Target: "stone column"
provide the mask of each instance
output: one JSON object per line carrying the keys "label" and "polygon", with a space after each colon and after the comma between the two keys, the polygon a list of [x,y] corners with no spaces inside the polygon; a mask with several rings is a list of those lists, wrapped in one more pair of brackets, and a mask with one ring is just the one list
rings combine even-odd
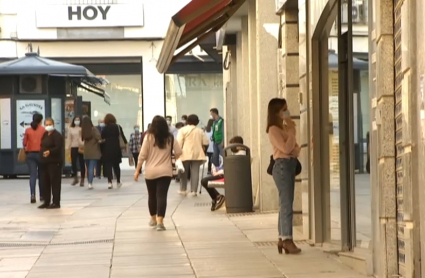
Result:
{"label": "stone column", "polygon": [[269,156],[273,152],[266,131],[266,119],[268,102],[273,98],[278,96],[277,65],[277,37],[279,22],[279,18],[276,14],[276,6],[274,0],[256,0],[256,45],[257,77],[257,99],[253,101],[257,103],[257,117],[255,117],[258,127],[258,141],[259,145],[258,149],[260,154],[260,207],[261,211],[272,211],[278,209],[278,196],[276,187],[271,176],[267,175],[267,169],[269,162]]}
{"label": "stone column", "polygon": [[[279,59],[280,59],[280,88],[282,97],[286,99],[291,115],[297,126],[297,142],[300,142],[300,115],[299,92],[299,70],[298,19],[298,12],[297,8],[292,10],[285,10],[281,16],[281,32],[282,46]],[[295,186],[294,215],[293,223],[295,227],[302,225],[302,191],[301,178],[297,177]]]}
{"label": "stone column", "polygon": [[373,233],[374,250],[375,272],[378,277],[393,277],[398,276],[396,200],[396,176],[395,167],[396,163],[395,142],[394,73],[394,43],[393,30],[394,26],[393,11],[394,4],[392,0],[377,0],[374,5],[374,11],[376,15],[376,24],[372,33],[372,42],[375,52],[371,54],[371,78],[375,81],[370,89],[372,106],[371,115],[372,126],[371,137],[371,166],[372,192],[372,211],[376,210],[378,212],[372,222],[379,223]]}
{"label": "stone column", "polygon": [[240,108],[244,111],[240,114],[242,115],[242,119],[240,122],[241,126],[242,126],[240,135],[243,137],[246,146],[251,146],[250,121],[251,116],[250,112],[252,112],[248,109],[249,105],[249,77],[250,79],[249,70],[249,58],[250,60],[249,51],[249,35],[248,18],[249,17],[245,16],[241,18],[242,31],[241,32],[242,54],[242,64],[243,62],[242,74],[243,78],[242,83],[242,89],[240,101],[242,107]]}
{"label": "stone column", "polygon": [[142,63],[143,71],[142,80],[143,78],[143,114],[144,130],[146,130],[148,125],[156,115],[160,115],[165,116],[165,104],[164,83],[165,79],[163,74],[158,73],[156,67],[156,63],[150,62],[148,57],[143,57]]}

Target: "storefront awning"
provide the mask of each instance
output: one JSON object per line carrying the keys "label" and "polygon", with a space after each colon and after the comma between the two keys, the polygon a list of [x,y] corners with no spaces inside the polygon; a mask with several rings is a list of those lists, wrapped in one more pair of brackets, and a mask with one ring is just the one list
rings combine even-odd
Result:
{"label": "storefront awning", "polygon": [[198,45],[211,34],[217,32],[243,4],[246,0],[193,0],[172,17],[157,64],[157,70],[161,73],[165,73],[170,65]]}

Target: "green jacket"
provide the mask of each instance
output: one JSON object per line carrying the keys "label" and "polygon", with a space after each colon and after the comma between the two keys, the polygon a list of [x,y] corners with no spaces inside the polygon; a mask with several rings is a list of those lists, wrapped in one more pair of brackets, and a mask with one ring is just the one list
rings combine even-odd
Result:
{"label": "green jacket", "polygon": [[212,132],[213,130],[212,139],[213,141],[218,144],[222,143],[224,140],[224,119],[220,117],[215,121],[214,122],[212,126]]}

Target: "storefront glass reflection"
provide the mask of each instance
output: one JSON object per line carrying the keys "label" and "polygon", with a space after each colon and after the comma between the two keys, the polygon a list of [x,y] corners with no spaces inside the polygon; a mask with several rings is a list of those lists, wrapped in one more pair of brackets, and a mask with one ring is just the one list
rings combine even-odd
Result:
{"label": "storefront glass reflection", "polygon": [[172,117],[174,123],[180,121],[182,115],[195,114],[200,118],[200,126],[204,126],[207,124],[209,117],[209,110],[212,108],[217,108],[222,115],[223,113],[223,79],[222,74],[169,74],[165,76],[166,102],[166,114]]}

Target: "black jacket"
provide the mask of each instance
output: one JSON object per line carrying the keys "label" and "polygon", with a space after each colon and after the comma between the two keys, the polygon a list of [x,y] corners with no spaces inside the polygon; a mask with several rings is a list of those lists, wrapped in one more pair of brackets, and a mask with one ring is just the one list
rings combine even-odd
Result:
{"label": "black jacket", "polygon": [[[58,163],[62,164],[64,160],[64,141],[63,137],[58,131],[54,130],[50,135],[46,131],[44,134],[41,141],[41,147],[40,151],[41,163]],[[50,152],[49,156],[45,157],[44,158],[43,153],[48,150],[50,151]]]}
{"label": "black jacket", "polygon": [[107,124],[103,129],[101,135],[103,140],[105,140],[102,147],[102,160],[107,162],[116,163],[122,163],[122,151],[120,147],[119,138],[120,132],[125,144],[127,144],[127,140],[120,125],[112,124]]}

